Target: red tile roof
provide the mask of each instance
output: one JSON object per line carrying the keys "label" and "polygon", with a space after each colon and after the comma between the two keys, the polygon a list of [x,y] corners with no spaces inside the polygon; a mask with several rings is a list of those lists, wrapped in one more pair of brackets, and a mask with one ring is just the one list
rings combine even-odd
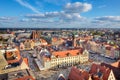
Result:
{"label": "red tile roof", "polygon": [[108,80],[109,75],[111,71],[108,67],[104,72],[103,75],[102,79],[104,80]]}
{"label": "red tile roof", "polygon": [[103,80],[107,80],[111,71],[108,67],[103,66],[96,64],[92,64],[91,68],[92,69],[88,72],[95,77],[92,77],[96,79],[94,80],[99,80],[99,76],[98,78],[96,77],[100,75],[98,74],[99,72],[102,76],[103,74],[102,78]]}
{"label": "red tile roof", "polygon": [[109,68],[113,71],[115,78],[118,80],[120,79],[120,68],[119,67],[115,67],[109,64],[103,63],[101,63],[101,66],[105,66]]}
{"label": "red tile roof", "polygon": [[23,58],[23,59],[27,66],[28,65],[29,66],[28,62],[28,58]]}
{"label": "red tile roof", "polygon": [[91,74],[96,74],[97,72],[97,68],[98,70],[99,65],[93,63],[89,72]]}
{"label": "red tile roof", "polygon": [[66,57],[67,55],[68,54],[72,56],[74,56],[78,55],[78,53],[82,54],[83,50],[84,49],[76,49],[74,50],[68,50],[62,51],[58,51],[51,53],[55,56],[62,57]]}
{"label": "red tile roof", "polygon": [[77,69],[76,67],[72,67],[68,77],[69,80],[88,80],[89,78],[89,73],[85,71]]}
{"label": "red tile roof", "polygon": [[17,51],[11,52],[6,52],[6,58],[9,58],[13,56],[14,54],[17,58],[13,60],[8,60],[6,61],[10,64],[11,63],[19,62],[20,58],[21,59],[20,53],[17,49]]}

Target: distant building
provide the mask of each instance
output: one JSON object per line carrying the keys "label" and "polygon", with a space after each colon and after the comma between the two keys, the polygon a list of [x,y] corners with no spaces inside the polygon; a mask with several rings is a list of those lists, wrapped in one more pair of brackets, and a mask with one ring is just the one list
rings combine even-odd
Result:
{"label": "distant building", "polygon": [[45,46],[49,44],[43,39],[33,40],[28,39],[26,40],[24,41],[26,42],[21,42],[19,46],[20,50],[29,50],[34,49],[35,46],[40,46],[44,45]]}
{"label": "distant building", "polygon": [[20,50],[25,50],[25,47],[23,43],[21,41],[20,46]]}
{"label": "distant building", "polygon": [[34,39],[40,39],[41,35],[40,36],[41,32],[39,31],[32,31],[32,33],[31,38]]}
{"label": "distant building", "polygon": [[36,44],[31,40],[25,40],[24,45],[25,50],[30,50],[34,48],[34,44]]}
{"label": "distant building", "polygon": [[88,41],[88,43],[87,43],[89,47],[89,51],[90,50],[99,54],[101,54],[105,56],[106,57],[108,57],[114,59],[120,59],[120,48],[116,45],[117,46],[112,46],[106,43],[97,42],[93,41]]}
{"label": "distant building", "polygon": [[59,45],[63,43],[65,41],[61,38],[57,37],[53,37],[52,39],[52,43],[50,44],[55,45]]}

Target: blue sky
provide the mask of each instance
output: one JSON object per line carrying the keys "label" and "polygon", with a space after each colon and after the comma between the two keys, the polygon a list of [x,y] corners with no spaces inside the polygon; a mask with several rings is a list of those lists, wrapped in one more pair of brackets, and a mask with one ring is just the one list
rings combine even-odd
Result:
{"label": "blue sky", "polygon": [[119,11],[120,5],[120,0],[0,0],[0,27],[30,27],[51,28],[72,28],[76,27],[77,28],[86,27],[84,28],[95,27],[102,28],[106,27],[119,28],[120,26],[120,9]]}

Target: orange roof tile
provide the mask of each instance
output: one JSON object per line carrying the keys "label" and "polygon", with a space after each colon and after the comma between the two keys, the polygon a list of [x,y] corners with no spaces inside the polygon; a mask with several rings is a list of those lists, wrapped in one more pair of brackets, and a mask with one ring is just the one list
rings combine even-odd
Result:
{"label": "orange roof tile", "polygon": [[44,61],[50,61],[52,59],[50,58],[49,58],[45,56],[43,57]]}
{"label": "orange roof tile", "polygon": [[27,66],[28,65],[29,66],[28,62],[28,58],[23,58],[23,59]]}
{"label": "orange roof tile", "polygon": [[13,63],[17,62],[21,59],[20,52],[18,51],[13,51],[15,52],[10,53],[12,52],[6,52],[6,57],[9,58],[7,57],[12,57],[12,54],[16,55],[17,58],[13,60],[7,60],[8,63]]}
{"label": "orange roof tile", "polygon": [[109,75],[111,70],[110,69],[106,69],[104,74],[103,75],[102,79],[104,80],[108,80]]}
{"label": "orange roof tile", "polygon": [[120,61],[118,61],[111,64],[111,66],[113,66],[117,68],[120,68]]}
{"label": "orange roof tile", "polygon": [[74,49],[76,50],[71,50],[59,51],[53,52],[52,55],[60,57],[66,57],[67,55],[68,54],[72,56],[75,56],[79,54],[77,53],[81,53],[82,55],[83,49]]}
{"label": "orange roof tile", "polygon": [[105,66],[110,68],[113,72],[116,79],[119,80],[120,78],[120,68],[115,67],[109,64],[103,63],[100,64],[103,66]]}
{"label": "orange roof tile", "polygon": [[52,42],[54,42],[58,41],[58,38],[54,37],[52,38]]}
{"label": "orange roof tile", "polygon": [[99,71],[100,72],[103,74],[102,78],[103,80],[107,80],[109,76],[111,70],[108,68],[107,67],[95,64],[92,64],[91,69],[89,73],[93,75],[95,75],[93,78],[95,78],[95,80],[99,80],[100,79],[96,77],[94,77],[99,75],[96,75]]}
{"label": "orange roof tile", "polygon": [[89,72],[91,74],[96,74],[97,72],[97,68],[98,70],[99,65],[93,63]]}
{"label": "orange roof tile", "polygon": [[46,40],[42,39],[39,40],[43,43],[47,43]]}
{"label": "orange roof tile", "polygon": [[73,80],[88,80],[89,78],[89,73],[85,71],[77,69],[76,67],[72,67],[68,77],[68,79]]}

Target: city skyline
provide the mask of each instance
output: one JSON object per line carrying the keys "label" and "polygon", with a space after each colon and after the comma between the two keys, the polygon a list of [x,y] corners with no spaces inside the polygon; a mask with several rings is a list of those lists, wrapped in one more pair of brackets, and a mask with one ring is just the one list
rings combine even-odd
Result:
{"label": "city skyline", "polygon": [[10,28],[18,28],[16,27],[23,28],[45,28],[92,28],[119,28],[120,26],[120,9],[119,11],[120,4],[119,6],[120,1],[118,0],[99,0],[101,1],[95,0],[1,0],[0,3],[0,13],[1,11],[0,18],[0,28],[5,28],[3,27]]}

